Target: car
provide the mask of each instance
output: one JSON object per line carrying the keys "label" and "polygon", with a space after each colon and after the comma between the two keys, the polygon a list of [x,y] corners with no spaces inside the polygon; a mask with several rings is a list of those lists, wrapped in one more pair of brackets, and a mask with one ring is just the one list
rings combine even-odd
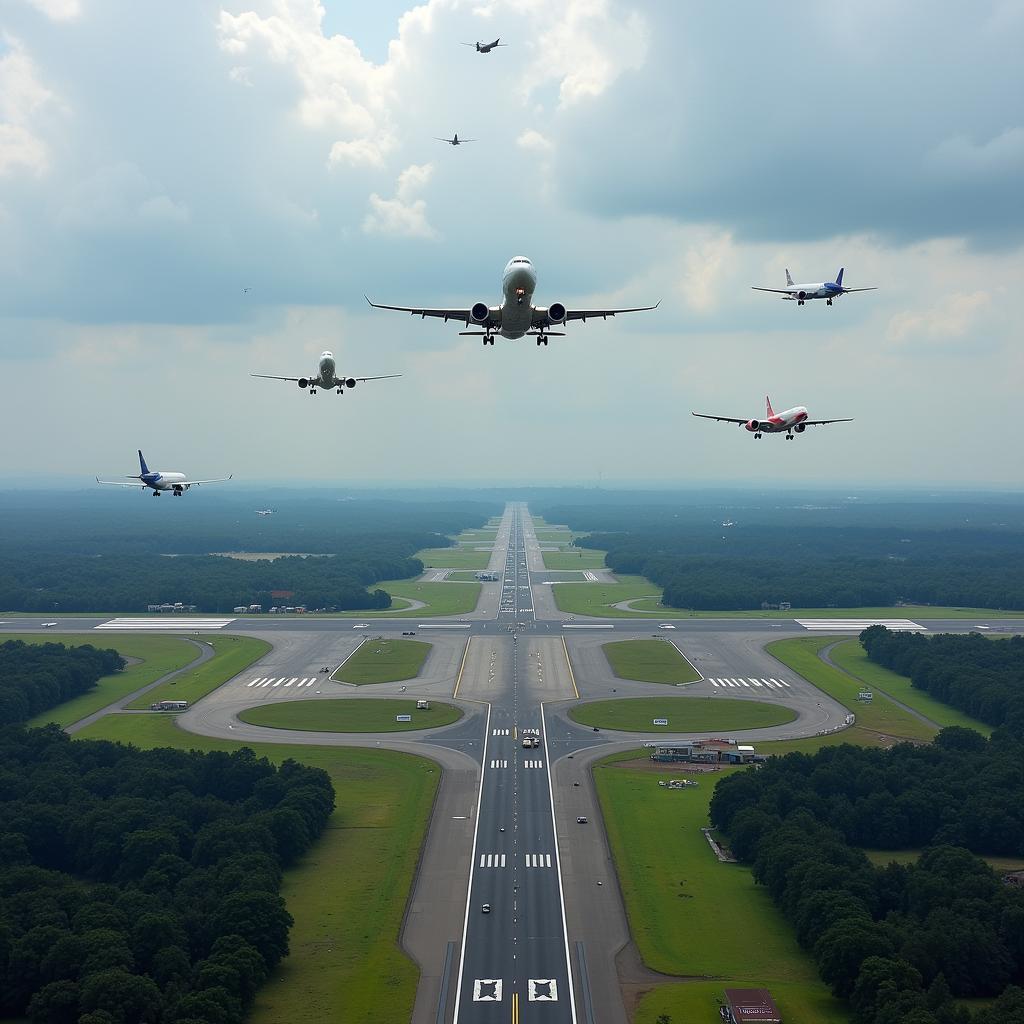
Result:
{"label": "car", "polygon": [[670,623],[663,623],[659,624],[659,629],[667,630],[676,629],[676,626]]}
{"label": "car", "polygon": [[487,914],[491,912],[491,907],[489,903],[484,903],[481,907],[481,913]]}
{"label": "car", "polygon": [[580,785],[581,784],[577,781],[573,783],[574,788],[575,787],[579,787]]}
{"label": "car", "polygon": [[588,818],[585,816],[577,816],[577,823],[584,824],[588,823]]}

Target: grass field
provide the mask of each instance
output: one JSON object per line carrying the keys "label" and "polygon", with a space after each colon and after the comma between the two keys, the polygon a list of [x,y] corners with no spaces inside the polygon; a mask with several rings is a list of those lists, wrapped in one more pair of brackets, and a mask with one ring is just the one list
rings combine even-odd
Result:
{"label": "grass field", "polygon": [[[662,606],[659,599],[637,600],[633,607],[637,610],[634,614],[657,615],[667,617],[728,618],[894,618],[927,619],[1009,618],[1024,617],[1024,612],[987,609],[922,606],[837,608],[794,608],[782,613],[775,610],[703,611],[669,608]],[[652,585],[649,592],[660,589]]]}
{"label": "grass field", "polygon": [[[417,609],[413,614],[418,617],[450,616],[472,612],[476,607],[480,592],[481,584],[476,582],[454,583],[450,582],[426,583],[407,580],[385,581],[374,585],[372,589],[383,589],[394,597],[407,601],[425,601],[426,607]],[[367,619],[379,617],[392,617],[407,605],[396,603],[395,607],[384,610],[358,610],[341,613],[341,617]]]}
{"label": "grass field", "polygon": [[38,644],[55,642],[70,646],[92,645],[98,648],[115,648],[123,657],[141,659],[141,663],[129,665],[123,672],[101,678],[93,690],[39,714],[25,723],[32,728],[53,722],[65,727],[122,698],[168,673],[184,667],[199,656],[199,651],[189,642],[179,637],[126,634],[84,635],[78,634],[2,634],[0,642],[12,639]]}
{"label": "grass field", "polygon": [[242,671],[272,649],[270,644],[257,638],[218,634],[214,637],[204,638],[216,650],[213,658],[193,670],[185,672],[133,701],[127,706],[132,709],[148,709],[151,703],[166,699],[185,700],[194,703]]}
{"label": "grass field", "polygon": [[[411,1019],[419,971],[397,945],[402,920],[440,774],[435,764],[411,755],[374,750],[269,744],[249,744],[258,754],[278,763],[288,758],[327,770],[335,787],[336,808],[323,835],[298,866],[285,873],[283,893],[295,923],[290,935],[290,955],[263,986],[247,1019],[248,1024],[318,1024],[330,1020],[367,1024]],[[133,743],[141,747],[168,746],[184,749],[235,750],[244,744],[190,735],[176,728],[168,717],[113,715],[96,722],[84,735]]]}
{"label": "grass field", "polygon": [[359,685],[396,681],[413,678],[418,675],[431,648],[432,644],[413,640],[396,639],[392,640],[372,640],[363,643],[358,649],[330,678]]}
{"label": "grass field", "polygon": [[[798,948],[791,926],[772,903],[764,887],[756,886],[747,867],[717,862],[699,829],[706,824],[713,787],[709,778],[698,787],[672,793],[656,785],[659,775],[601,762],[593,772],[633,935],[645,964],[661,973],[705,980],[661,986],[646,996],[636,1020],[654,1024],[658,1013],[667,1013],[676,1022],[717,1020],[715,998],[726,987],[770,987],[788,1024],[847,1021],[843,1006],[831,998],[828,988],[818,979],[812,960]],[[726,769],[718,778],[736,769]]]}
{"label": "grass field", "polygon": [[[666,728],[672,732],[704,731],[719,732],[740,729],[753,729],[788,723],[796,717],[795,713],[784,705],[745,700],[733,700],[725,698],[698,698],[667,696],[603,700],[574,706],[569,712],[570,717],[581,725],[635,732],[654,732]],[[668,727],[657,727],[652,724],[653,718],[668,718]]]}
{"label": "grass field", "polygon": [[621,679],[672,684],[690,683],[698,680],[702,677],[672,643],[652,638],[605,643],[602,648],[614,673]]}
{"label": "grass field", "polygon": [[476,551],[471,548],[452,547],[444,548],[425,549],[416,553],[414,557],[420,559],[426,568],[454,568],[480,570],[487,568],[490,558],[490,553],[486,551]]}
{"label": "grass field", "polygon": [[[902,864],[914,863],[923,851],[919,849],[886,850],[874,849],[865,849],[863,851],[872,863],[883,866],[891,862]],[[1024,857],[1013,857],[983,856],[982,858],[995,870],[1003,872],[1024,870]]]}
{"label": "grass field", "polygon": [[[652,584],[638,576],[623,576],[615,584],[581,583],[557,583],[551,587],[556,605],[562,611],[570,614],[603,617],[638,617],[633,613],[611,607],[617,603],[637,599],[658,591]],[[575,564],[563,567],[569,569],[579,569]]]}
{"label": "grass field", "polygon": [[454,570],[448,573],[445,582],[461,582],[466,581],[471,582],[475,582],[475,572],[471,570]]}
{"label": "grass field", "polygon": [[872,662],[857,639],[850,639],[838,644],[830,653],[832,660],[850,675],[862,681],[875,692],[883,692],[920,712],[940,726],[960,726],[974,729],[988,737],[991,733],[991,727],[937,700],[921,690],[913,688],[908,677],[900,675]]}
{"label": "grass field", "polygon": [[553,552],[549,551],[542,552],[544,566],[548,569],[556,570],[597,569],[605,568],[605,552],[589,549],[580,548]]}
{"label": "grass field", "polygon": [[[335,700],[294,700],[245,709],[239,715],[240,719],[250,724],[274,728],[310,731],[355,733],[368,732],[403,732],[434,728],[450,724],[461,718],[463,714],[460,709],[448,704],[432,702],[429,710],[416,710],[416,699],[339,699]],[[396,722],[396,715],[411,715],[412,722]]]}
{"label": "grass field", "polygon": [[894,704],[883,695],[876,693],[872,703],[860,703],[856,698],[864,684],[841,670],[825,664],[818,656],[819,651],[835,642],[836,637],[811,636],[776,641],[767,645],[766,650],[788,667],[841,703],[856,715],[857,725],[863,729],[892,737],[928,742],[938,731]]}

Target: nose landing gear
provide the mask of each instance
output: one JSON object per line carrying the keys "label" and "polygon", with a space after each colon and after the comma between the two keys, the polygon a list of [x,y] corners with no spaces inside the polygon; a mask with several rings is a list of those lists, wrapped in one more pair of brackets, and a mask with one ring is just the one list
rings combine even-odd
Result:
{"label": "nose landing gear", "polygon": [[490,345],[493,347],[494,343],[494,339],[492,335],[486,334],[482,340],[484,346]]}

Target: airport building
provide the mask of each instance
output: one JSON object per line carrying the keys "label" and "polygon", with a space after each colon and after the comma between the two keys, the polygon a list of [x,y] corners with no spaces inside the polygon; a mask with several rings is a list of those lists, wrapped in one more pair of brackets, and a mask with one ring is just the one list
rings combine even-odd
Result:
{"label": "airport building", "polygon": [[731,1024],[781,1024],[782,1018],[768,989],[727,989],[724,993],[726,1002],[722,1014],[723,1019]]}
{"label": "airport building", "polygon": [[163,613],[167,614],[182,613],[195,613],[197,606],[192,604],[184,604],[181,602],[172,603],[152,604],[147,605],[147,611],[151,613]]}
{"label": "airport building", "polygon": [[742,764],[753,763],[758,758],[752,745],[738,744],[735,740],[721,739],[706,739],[702,740],[686,740],[654,744],[651,761],[666,763]]}

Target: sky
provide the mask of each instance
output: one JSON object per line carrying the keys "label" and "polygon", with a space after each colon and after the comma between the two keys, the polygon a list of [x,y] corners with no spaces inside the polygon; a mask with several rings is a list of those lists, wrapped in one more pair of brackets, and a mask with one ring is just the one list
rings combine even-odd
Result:
{"label": "sky", "polygon": [[[0,470],[0,479],[46,483],[136,472],[135,448],[143,447],[151,467],[247,481],[353,483],[723,483],[1021,486],[1024,319],[1019,294],[1024,262],[1024,1],[762,5],[630,0],[434,0],[421,4],[348,0],[0,0]],[[485,348],[454,325],[369,309],[363,296],[400,305],[497,304],[504,262],[528,254],[538,270],[537,303],[587,307],[662,303],[656,311],[576,325],[541,349],[529,338]],[[691,411],[757,418],[769,394],[776,410],[805,404],[812,418],[855,417],[855,422],[809,430],[792,442],[690,417]],[[249,378],[250,372],[308,376],[326,348],[348,376],[405,375],[311,398],[291,383]],[[832,279],[843,266],[846,285],[880,290],[799,307],[750,287]],[[459,43],[500,38],[508,45],[483,56]],[[435,140],[454,132],[480,141],[456,149]]]}

